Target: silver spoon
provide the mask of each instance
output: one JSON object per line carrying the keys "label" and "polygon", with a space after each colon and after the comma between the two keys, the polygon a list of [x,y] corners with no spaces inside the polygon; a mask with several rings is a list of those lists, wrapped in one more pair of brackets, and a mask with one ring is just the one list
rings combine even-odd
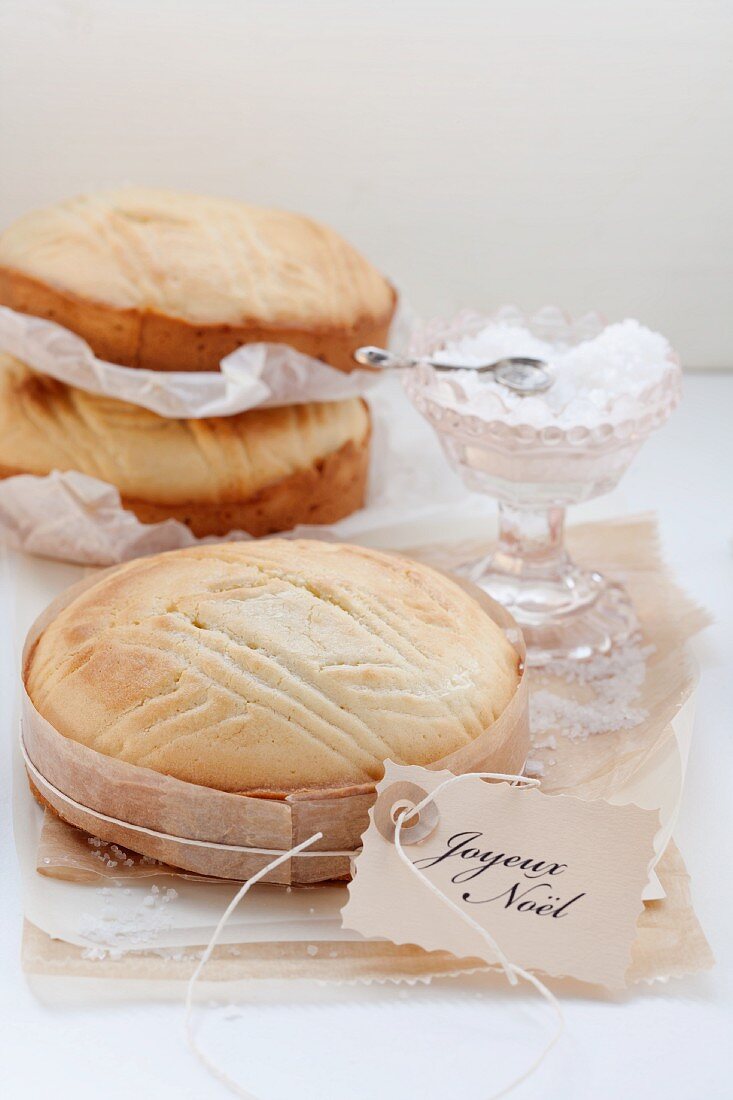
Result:
{"label": "silver spoon", "polygon": [[427,364],[439,371],[469,370],[479,374],[491,373],[497,382],[516,392],[527,395],[543,392],[551,386],[553,380],[546,368],[548,363],[539,359],[524,357],[509,357],[490,363],[476,365],[446,364],[427,358],[419,359],[399,356],[385,349],[366,345],[356,350],[353,355],[356,362],[363,366],[387,370],[416,367],[421,364]]}

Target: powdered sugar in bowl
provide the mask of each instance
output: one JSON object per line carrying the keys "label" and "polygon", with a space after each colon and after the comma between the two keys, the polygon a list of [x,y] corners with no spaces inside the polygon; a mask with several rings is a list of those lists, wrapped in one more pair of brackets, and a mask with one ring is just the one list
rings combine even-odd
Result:
{"label": "powdered sugar in bowl", "polygon": [[[664,423],[680,399],[682,371],[666,339],[632,320],[607,325],[595,314],[574,322],[552,307],[530,317],[507,307],[489,318],[467,313],[448,323],[435,323],[416,333],[410,352],[433,360],[405,372],[405,387],[413,403],[435,428],[447,457],[469,488],[498,498],[500,513],[497,551],[468,570],[472,579],[510,611],[524,629],[530,663],[540,665],[557,658],[587,659],[631,638],[638,628],[632,607],[623,587],[572,563],[563,545],[564,508],[612,490],[649,433]],[[520,357],[541,361],[553,380],[544,392],[523,394],[510,390],[492,375],[471,371],[476,364]],[[465,365],[465,370],[439,370],[440,363]]]}

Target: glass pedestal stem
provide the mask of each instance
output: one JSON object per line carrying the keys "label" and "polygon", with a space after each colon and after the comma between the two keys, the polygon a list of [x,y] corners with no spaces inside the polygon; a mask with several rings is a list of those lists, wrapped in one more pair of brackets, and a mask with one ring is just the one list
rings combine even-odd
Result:
{"label": "glass pedestal stem", "polygon": [[565,508],[553,507],[545,511],[521,509],[499,502],[499,529],[498,546],[493,556],[494,568],[503,570],[512,575],[522,576],[531,571],[539,575],[557,576],[569,562],[564,546]]}
{"label": "glass pedestal stem", "polygon": [[612,646],[628,640],[638,631],[638,625],[627,595],[621,586],[609,581],[597,572],[584,570],[573,562],[565,549],[564,530],[565,508],[558,507],[530,509],[499,503],[499,538],[495,550],[467,571],[470,579],[509,610],[525,634],[530,665],[542,665],[559,658],[582,660],[609,652]]}

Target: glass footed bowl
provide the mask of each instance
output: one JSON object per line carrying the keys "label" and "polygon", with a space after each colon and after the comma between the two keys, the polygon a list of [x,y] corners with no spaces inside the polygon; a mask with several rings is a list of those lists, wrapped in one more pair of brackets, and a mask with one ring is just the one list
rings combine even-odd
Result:
{"label": "glass footed bowl", "polygon": [[[638,633],[638,623],[626,590],[595,571],[584,569],[572,562],[564,547],[565,508],[613,490],[646,437],[667,420],[681,396],[681,371],[676,357],[669,353],[656,380],[632,396],[627,393],[605,395],[600,408],[577,394],[549,410],[545,395],[519,396],[493,383],[482,392],[482,376],[438,370],[424,363],[406,372],[404,383],[408,396],[437,433],[446,456],[470,489],[495,497],[499,503],[499,536],[496,550],[463,570],[470,578],[510,611],[524,631],[530,664],[540,666],[554,660],[587,660],[629,640]],[[527,331],[562,352],[601,335],[606,325],[595,313],[574,322],[557,309],[547,307],[532,317],[508,307],[490,317],[464,313],[450,322],[433,322],[415,335],[409,352],[418,357],[439,355],[442,350],[498,321]]]}

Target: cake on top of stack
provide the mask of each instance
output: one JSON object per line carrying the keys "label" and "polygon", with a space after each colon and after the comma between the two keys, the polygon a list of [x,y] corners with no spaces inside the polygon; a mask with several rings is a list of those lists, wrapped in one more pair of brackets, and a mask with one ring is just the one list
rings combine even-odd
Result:
{"label": "cake on top of stack", "polygon": [[[340,370],[351,370],[353,349],[364,343],[385,344],[395,305],[394,289],[363,257],[333,231],[302,216],[231,201],[154,190],[132,188],[74,199],[23,217],[0,236],[0,305],[59,323],[86,340],[98,357],[127,367],[166,371],[216,371],[223,356],[249,342],[285,343]],[[186,522],[196,535],[222,535],[238,527],[256,536],[287,529],[299,523],[331,523],[363,505],[366,487],[370,426],[368,409],[361,398],[252,410],[228,417],[193,420],[169,420],[140,407],[85,392],[39,374],[6,354],[0,354],[0,476],[76,469],[118,487],[124,504],[145,523],[172,517]]]}

